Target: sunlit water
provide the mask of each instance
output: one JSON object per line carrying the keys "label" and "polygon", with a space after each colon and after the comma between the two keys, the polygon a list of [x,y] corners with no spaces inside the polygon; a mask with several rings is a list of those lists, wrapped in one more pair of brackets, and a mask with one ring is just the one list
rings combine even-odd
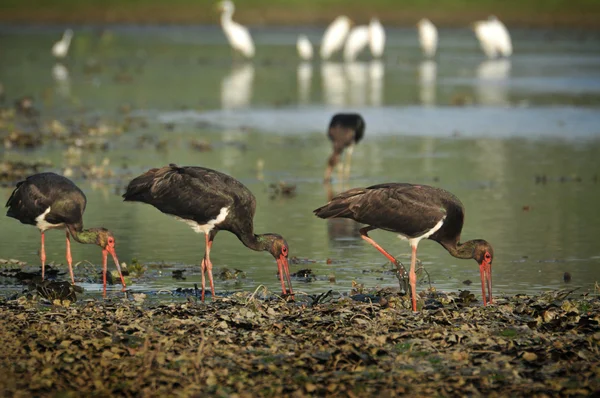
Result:
{"label": "sunlit water", "polygon": [[[257,197],[256,231],[282,233],[301,264],[291,264],[292,272],[311,267],[318,279],[310,283],[295,282],[295,290],[318,293],[332,289],[347,293],[353,281],[369,286],[398,286],[393,274],[385,273],[386,259],[359,238],[357,225],[343,220],[324,221],[313,216],[311,211],[327,201],[327,192],[321,181],[330,146],[324,130],[335,111],[359,111],[367,121],[365,138],[354,151],[350,181],[334,180],[333,191],[391,181],[419,182],[447,188],[461,198],[467,210],[462,239],[484,238],[494,245],[493,285],[496,293],[528,293],[567,286],[562,277],[567,270],[573,276],[570,285],[589,292],[600,279],[600,185],[598,181],[600,144],[600,38],[561,31],[513,31],[515,54],[510,60],[485,60],[469,30],[442,30],[439,54],[435,61],[422,61],[413,29],[389,29],[385,60],[372,62],[366,53],[358,63],[346,64],[339,61],[300,63],[295,54],[296,35],[306,32],[315,45],[323,32],[316,29],[253,29],[258,54],[253,62],[231,62],[231,54],[218,27],[77,27],[69,58],[58,67],[50,55],[51,44],[60,37],[61,28],[29,28],[0,26],[0,78],[9,103],[24,95],[33,95],[44,122],[99,121],[111,126],[124,124],[123,105],[131,107],[130,116],[147,124],[133,123],[124,134],[104,136],[109,143],[107,151],[84,152],[79,159],[66,156],[67,148],[57,142],[32,151],[1,149],[5,160],[48,160],[59,173],[76,161],[99,164],[107,157],[116,177],[90,181],[75,179],[88,197],[85,225],[109,227],[117,236],[120,261],[168,264],[162,272],[154,271],[131,287],[141,290],[188,287],[200,281],[199,264],[204,251],[204,236],[195,234],[188,226],[144,204],[122,202],[119,195],[129,179],[147,169],[170,163],[207,166],[231,174],[248,186]],[[243,270],[247,277],[238,282],[216,280],[217,292],[252,290],[262,284],[278,292],[275,261],[266,253],[255,253],[245,248],[231,233],[223,232],[218,235],[210,255],[217,271],[223,267]],[[464,280],[473,280],[470,290],[479,290],[477,263],[453,258],[435,242],[423,241],[418,254],[438,290],[465,289]],[[0,258],[15,258],[38,265],[39,232],[12,219],[0,217]],[[370,235],[407,265],[410,247],[391,233],[375,231]],[[46,237],[48,260],[64,263],[64,234],[53,230]],[[73,244],[73,257],[99,265],[99,248]],[[272,198],[270,183],[296,184],[297,196]],[[186,268],[187,280],[178,282],[170,277],[173,268]],[[190,144],[194,140],[210,143],[213,150],[201,153]],[[0,188],[0,197],[7,199],[12,188]],[[88,291],[99,292],[98,284],[84,284]],[[536,183],[536,176],[546,176],[546,184]]]}

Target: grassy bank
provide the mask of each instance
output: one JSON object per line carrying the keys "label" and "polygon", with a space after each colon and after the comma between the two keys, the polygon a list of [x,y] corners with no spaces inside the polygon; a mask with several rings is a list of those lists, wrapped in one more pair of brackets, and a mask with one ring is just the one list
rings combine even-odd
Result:
{"label": "grassy bank", "polygon": [[[324,25],[340,14],[346,14],[359,23],[365,22],[372,16],[377,16],[388,25],[412,25],[422,17],[428,17],[440,26],[462,26],[493,13],[512,26],[543,27],[567,27],[600,28],[600,1],[592,0],[379,0],[238,0],[235,19],[250,25]],[[188,24],[217,23],[218,15],[214,6],[216,2],[205,0],[90,0],[86,1],[74,0],[4,0],[0,5],[0,21],[15,23],[183,23]]]}
{"label": "grassy bank", "polygon": [[394,293],[367,303],[347,299],[301,305],[278,300],[264,301],[242,294],[208,303],[183,303],[145,304],[144,297],[103,301],[89,300],[68,307],[44,304],[22,297],[17,300],[0,300],[0,343],[4,349],[0,361],[0,390],[6,396],[68,397],[73,396],[218,396],[226,397],[393,396],[407,394],[411,396],[588,396],[600,389],[600,300],[590,297],[573,299],[557,293],[533,297],[523,296],[498,298],[493,306],[477,307],[468,304],[473,295],[463,294],[450,300],[429,301],[429,308],[416,313],[402,308],[404,303]]}

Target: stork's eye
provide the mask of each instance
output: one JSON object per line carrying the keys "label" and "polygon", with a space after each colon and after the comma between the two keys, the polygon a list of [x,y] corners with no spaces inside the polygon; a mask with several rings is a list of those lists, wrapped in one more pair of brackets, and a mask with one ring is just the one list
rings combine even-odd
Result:
{"label": "stork's eye", "polygon": [[283,246],[282,250],[282,254],[285,256],[289,255],[288,254],[288,248],[285,246]]}
{"label": "stork's eye", "polygon": [[486,252],[485,257],[485,259],[489,261],[492,258],[489,252]]}
{"label": "stork's eye", "polygon": [[112,237],[108,239],[108,243],[112,244],[113,242],[114,244],[114,240]]}

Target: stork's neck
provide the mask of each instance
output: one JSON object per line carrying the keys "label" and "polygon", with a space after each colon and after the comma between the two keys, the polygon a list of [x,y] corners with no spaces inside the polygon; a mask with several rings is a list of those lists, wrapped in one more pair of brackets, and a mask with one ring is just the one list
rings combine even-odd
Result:
{"label": "stork's neck", "polygon": [[251,233],[253,234],[249,234],[238,236],[242,243],[247,247],[253,250],[258,251],[268,251],[272,244],[271,240],[268,238],[268,234],[262,235],[258,235]]}
{"label": "stork's neck", "polygon": [[69,228],[69,231],[72,237],[78,242],[84,244],[97,244],[98,238],[99,230],[95,228],[85,229],[79,230],[79,231],[74,228]]}
{"label": "stork's neck", "polygon": [[454,257],[462,259],[470,259],[474,258],[474,254],[477,241],[475,240],[471,240],[463,243],[457,242],[440,242],[441,245]]}

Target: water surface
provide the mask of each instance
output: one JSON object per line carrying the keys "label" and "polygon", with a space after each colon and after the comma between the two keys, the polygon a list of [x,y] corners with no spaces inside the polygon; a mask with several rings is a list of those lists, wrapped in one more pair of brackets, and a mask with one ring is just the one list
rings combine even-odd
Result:
{"label": "water surface", "polygon": [[[358,111],[367,119],[365,140],[355,149],[350,181],[333,180],[332,191],[393,181],[416,182],[444,187],[459,196],[467,209],[462,239],[484,238],[494,244],[494,290],[499,293],[528,293],[564,287],[563,272],[571,272],[571,286],[590,292],[600,277],[599,163],[600,143],[600,39],[564,31],[513,31],[515,54],[510,60],[485,60],[469,30],[442,30],[439,54],[434,61],[422,61],[413,29],[389,29],[385,59],[373,62],[365,53],[358,62],[298,62],[295,52],[295,39],[302,31],[316,44],[322,32],[313,28],[253,29],[258,55],[251,63],[234,61],[218,27],[78,27],[69,58],[58,67],[50,55],[51,43],[60,36],[61,27],[4,27],[0,28],[0,77],[9,103],[23,95],[33,95],[47,134],[54,119],[64,125],[95,124],[104,127],[107,134],[84,138],[84,142],[106,143],[105,150],[79,151],[57,141],[32,150],[1,149],[3,160],[51,161],[53,171],[76,170],[81,163],[99,165],[113,175],[85,180],[76,171],[73,178],[88,196],[85,226],[106,226],[117,235],[120,261],[168,264],[163,271],[132,286],[140,290],[191,286],[200,280],[199,269],[205,238],[192,232],[188,226],[144,204],[122,203],[119,195],[130,178],[148,169],[170,163],[211,167],[230,174],[242,181],[257,197],[256,231],[282,233],[301,264],[291,265],[292,272],[310,267],[318,278],[310,283],[295,282],[295,289],[316,294],[332,289],[347,293],[353,281],[369,286],[397,286],[396,278],[384,272],[386,260],[358,237],[358,226],[344,220],[323,221],[310,212],[328,200],[321,178],[330,147],[324,133],[330,118],[336,111]],[[266,253],[255,253],[245,248],[231,233],[219,233],[210,256],[215,266],[244,270],[247,276],[238,283],[216,280],[217,291],[253,290],[261,284],[278,292],[275,261]],[[475,261],[454,259],[436,242],[423,241],[418,254],[439,290],[465,289],[464,280],[476,282],[469,288],[478,290],[479,273]],[[0,258],[18,258],[33,265],[38,263],[39,231],[0,216]],[[375,231],[370,235],[407,264],[410,247],[391,233]],[[51,230],[46,237],[47,259],[64,262],[64,233]],[[73,244],[73,258],[99,264],[99,248]],[[296,184],[296,197],[272,197],[271,183]],[[172,280],[170,268],[187,268],[186,281]],[[210,143],[212,151],[199,151],[192,143]],[[0,197],[7,199],[12,188],[0,188]],[[97,292],[99,285],[85,284],[86,289]],[[69,77],[58,75],[65,67]]]}

